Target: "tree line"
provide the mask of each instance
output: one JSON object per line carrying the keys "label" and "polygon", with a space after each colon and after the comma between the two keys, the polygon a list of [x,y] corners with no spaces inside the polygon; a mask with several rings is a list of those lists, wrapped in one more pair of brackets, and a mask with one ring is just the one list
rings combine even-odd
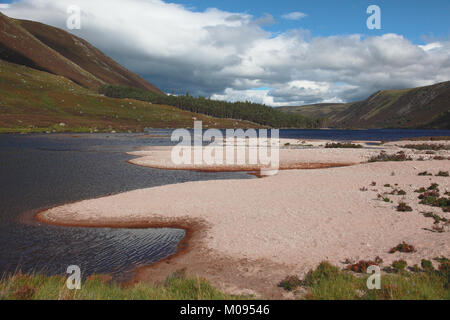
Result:
{"label": "tree line", "polygon": [[207,115],[218,118],[226,118],[240,120],[245,120],[267,126],[278,128],[316,128],[320,126],[321,121],[316,119],[310,119],[301,115],[285,113],[272,107],[247,101],[243,102],[228,102],[202,97],[194,97],[187,93],[184,95],[161,95],[144,89],[112,85],[105,85],[99,88],[100,93],[112,98],[127,98],[150,102],[156,104],[167,105],[188,111]]}

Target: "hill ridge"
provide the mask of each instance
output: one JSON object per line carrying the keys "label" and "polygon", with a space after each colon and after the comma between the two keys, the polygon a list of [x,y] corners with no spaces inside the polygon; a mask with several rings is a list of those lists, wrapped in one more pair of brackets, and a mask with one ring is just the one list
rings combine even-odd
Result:
{"label": "hill ridge", "polygon": [[[34,21],[14,19],[0,13],[0,58],[13,63],[20,64],[36,69],[65,77],[84,87],[91,89],[97,89],[104,84],[125,85],[146,89],[159,94],[165,94],[146,80],[123,67],[88,42],[64,30]],[[71,40],[73,46],[69,46]]]}
{"label": "hill ridge", "polygon": [[298,114],[309,117],[323,119],[323,125],[332,127],[343,128],[423,128],[450,129],[450,81],[446,81],[431,85],[407,89],[391,90],[380,90],[372,94],[365,100],[350,103],[322,104],[318,104],[293,107],[281,107],[280,110],[285,112]]}

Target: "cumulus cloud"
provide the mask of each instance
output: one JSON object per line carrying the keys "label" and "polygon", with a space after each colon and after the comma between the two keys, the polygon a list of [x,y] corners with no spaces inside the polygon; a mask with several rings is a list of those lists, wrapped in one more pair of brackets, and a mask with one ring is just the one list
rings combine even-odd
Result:
{"label": "cumulus cloud", "polygon": [[[275,106],[327,102],[331,101],[342,102],[363,99],[379,89],[395,89],[432,84],[450,79],[450,43],[443,41],[430,43],[420,46],[397,34],[368,37],[357,35],[315,37],[304,30],[293,30],[282,33],[273,34],[264,29],[264,25],[274,20],[270,14],[258,18],[244,13],[208,9],[199,13],[177,4],[167,3],[160,0],[129,0],[125,3],[119,0],[20,0],[1,11],[12,17],[35,20],[65,29],[67,16],[66,10],[69,5],[76,4],[82,9],[82,29],[73,32],[90,42],[132,71],[136,72],[167,92],[183,93],[187,91],[194,95],[210,96],[226,100],[246,99]],[[262,87],[266,90],[252,90]]]}
{"label": "cumulus cloud", "polygon": [[292,20],[299,20],[306,17],[307,15],[305,13],[301,12],[291,12],[282,16],[283,19]]}

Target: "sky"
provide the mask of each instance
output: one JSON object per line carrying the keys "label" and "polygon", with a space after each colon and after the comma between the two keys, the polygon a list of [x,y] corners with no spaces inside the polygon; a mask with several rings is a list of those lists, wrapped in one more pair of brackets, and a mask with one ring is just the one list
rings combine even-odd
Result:
{"label": "sky", "polygon": [[[345,102],[362,100],[378,90],[416,87],[450,80],[450,0],[372,0],[329,0],[303,1],[279,0],[275,1],[237,0],[218,1],[212,0],[74,0],[23,0],[11,1],[1,0],[0,11],[12,17],[34,20],[67,29],[68,7],[76,4],[81,10],[81,29],[68,31],[87,40],[130,70],[139,74],[166,92],[180,94],[185,92],[229,101],[248,100],[273,106],[296,105],[330,102]],[[366,21],[372,15],[367,13],[369,5],[378,5],[381,13],[381,29],[368,29]]]}

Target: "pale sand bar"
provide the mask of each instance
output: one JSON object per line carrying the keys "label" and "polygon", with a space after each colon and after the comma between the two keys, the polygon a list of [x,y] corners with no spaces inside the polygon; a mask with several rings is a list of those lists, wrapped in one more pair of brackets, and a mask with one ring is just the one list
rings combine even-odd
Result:
{"label": "pale sand bar", "polygon": [[[40,221],[63,225],[96,226],[172,226],[188,229],[186,241],[181,244],[179,254],[159,264],[138,270],[137,279],[147,281],[161,280],[170,273],[185,267],[188,273],[206,277],[215,285],[231,293],[251,293],[266,298],[290,298],[289,294],[276,287],[278,282],[289,274],[302,274],[325,259],[344,268],[343,260],[373,259],[379,255],[387,266],[394,260],[405,259],[410,264],[420,263],[421,258],[431,259],[438,256],[450,256],[450,234],[447,224],[443,233],[430,232],[434,219],[426,218],[419,212],[435,212],[449,220],[450,215],[437,208],[418,204],[416,189],[429,186],[433,182],[439,183],[441,194],[450,189],[450,177],[418,176],[419,172],[426,170],[435,174],[441,170],[450,172],[450,160],[438,161],[423,161],[364,163],[345,167],[310,170],[285,170],[277,175],[260,179],[207,181],[183,183],[133,191],[117,195],[60,206],[37,214]],[[281,163],[297,164],[306,163],[357,163],[366,161],[372,154],[378,154],[381,150],[353,149],[281,149]],[[161,168],[168,167],[167,148],[155,148],[133,154],[144,156],[131,162]],[[377,194],[390,191],[384,184],[396,185],[407,192],[406,196],[388,196],[395,203],[387,203],[377,199]],[[414,245],[418,252],[389,254],[388,250],[403,241]],[[397,212],[395,207],[402,199],[413,208],[414,212]],[[391,153],[399,150],[393,143],[382,147]],[[403,149],[414,157],[425,154]],[[360,191],[365,186],[369,191]]]}

